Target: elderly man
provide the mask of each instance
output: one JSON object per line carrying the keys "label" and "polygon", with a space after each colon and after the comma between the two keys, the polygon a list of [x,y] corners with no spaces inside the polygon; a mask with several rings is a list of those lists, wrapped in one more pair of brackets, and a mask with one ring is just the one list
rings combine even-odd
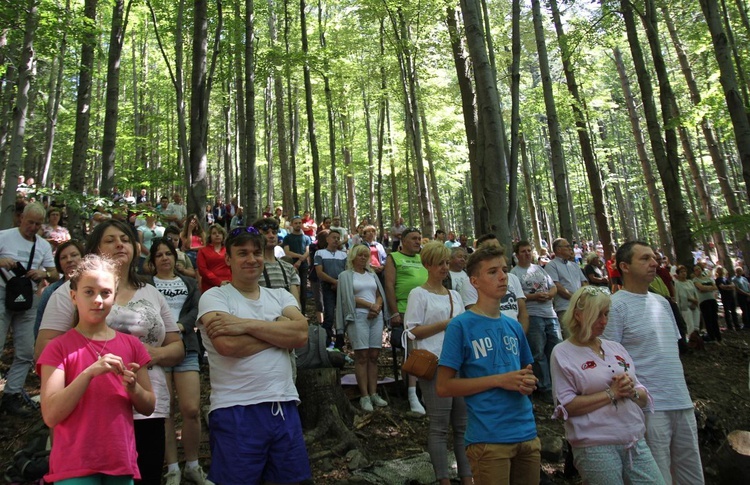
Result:
{"label": "elderly man", "polygon": [[581,269],[574,261],[574,253],[571,245],[565,238],[559,238],[554,240],[552,246],[555,258],[548,262],[544,268],[552,279],[557,289],[557,292],[554,298],[554,307],[559,321],[569,306],[569,301],[573,293],[582,286],[587,284],[587,280]]}
{"label": "elderly man", "polygon": [[666,483],[671,484],[689,485],[702,484],[704,480],[697,438],[697,429],[693,406],[686,384],[677,344],[681,337],[667,298],[649,292],[649,285],[657,275],[658,264],[655,253],[645,242],[627,242],[619,248],[616,254],[616,263],[623,276],[623,289],[613,294],[608,323],[602,337],[621,343],[629,353],[638,369],[638,378],[648,390],[653,400],[653,413],[645,412],[646,426],[646,439]]}
{"label": "elderly man", "polygon": [[[37,234],[45,218],[45,209],[40,203],[32,203],[25,207],[21,216],[19,227],[0,231],[0,314],[0,349],[4,348],[5,340],[9,329],[13,327],[14,360],[6,376],[6,383],[0,406],[2,412],[24,417],[31,416],[35,412],[26,402],[22,395],[23,387],[34,359],[34,324],[37,311],[38,298],[35,293],[37,285],[45,279],[52,283],[59,279],[59,275],[55,267],[51,245]],[[22,276],[31,280],[33,292],[27,304],[28,308],[14,310],[6,306],[6,284],[15,276]]]}
{"label": "elderly man", "polygon": [[293,382],[289,350],[306,345],[308,324],[291,293],[281,288],[266,288],[258,285],[263,273],[265,238],[254,228],[239,227],[231,232],[226,242],[226,261],[232,272],[232,283],[212,288],[201,296],[199,307],[199,326],[207,352],[210,367],[211,392],[209,422],[212,463],[208,478],[215,483],[229,484],[250,483],[297,483],[311,478],[311,473],[297,406],[299,397]]}

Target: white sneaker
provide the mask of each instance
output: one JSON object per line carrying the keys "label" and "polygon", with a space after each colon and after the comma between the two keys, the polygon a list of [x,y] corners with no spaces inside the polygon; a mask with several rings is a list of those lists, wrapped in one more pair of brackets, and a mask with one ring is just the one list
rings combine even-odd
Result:
{"label": "white sneaker", "polygon": [[181,481],[181,473],[179,469],[168,472],[165,476],[165,485],[180,485]]}
{"label": "white sneaker", "polygon": [[411,412],[422,415],[426,415],[426,411],[420,402],[417,396],[409,396],[409,403]]}
{"label": "white sneaker", "polygon": [[206,485],[206,475],[201,467],[197,467],[189,468],[186,467],[183,472],[186,483],[198,485]]}
{"label": "white sneaker", "polygon": [[363,410],[367,412],[371,412],[374,410],[373,407],[370,396],[364,396],[360,398],[360,406]]}
{"label": "white sneaker", "polygon": [[380,407],[384,407],[388,406],[388,402],[383,399],[376,393],[371,395],[370,396],[371,403],[375,406]]}

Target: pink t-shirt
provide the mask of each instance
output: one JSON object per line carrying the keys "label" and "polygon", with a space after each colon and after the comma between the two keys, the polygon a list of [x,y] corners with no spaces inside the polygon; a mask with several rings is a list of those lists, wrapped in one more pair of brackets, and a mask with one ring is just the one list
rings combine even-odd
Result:
{"label": "pink t-shirt", "polygon": [[[132,476],[136,479],[140,478],[135,445],[132,404],[119,376],[108,372],[92,379],[77,405],[68,417],[53,427],[54,439],[50,457],[50,472],[43,478],[48,482],[56,482],[61,480],[97,474]],[[148,364],[150,357],[142,343],[135,337],[115,331],[115,338],[108,341],[89,341],[74,328],[49,343],[38,359],[37,372],[41,375],[42,366],[48,365],[65,371],[65,386],[69,385],[77,376],[98,359],[90,345],[98,352],[110,353],[120,356],[126,364],[136,362],[142,367]]]}
{"label": "pink t-shirt", "polygon": [[637,380],[635,368],[632,358],[621,344],[601,338],[602,348],[605,353],[604,360],[587,347],[579,347],[566,340],[554,347],[551,358],[550,367],[552,379],[553,394],[557,404],[553,417],[565,419],[566,437],[573,447],[582,447],[604,445],[631,444],[645,436],[645,421],[643,412],[637,403],[629,399],[619,399],[616,406],[609,404],[584,415],[569,417],[564,407],[579,395],[586,395],[603,391],[611,384],[613,376],[627,372],[634,381],[640,393],[647,392],[646,388]]}

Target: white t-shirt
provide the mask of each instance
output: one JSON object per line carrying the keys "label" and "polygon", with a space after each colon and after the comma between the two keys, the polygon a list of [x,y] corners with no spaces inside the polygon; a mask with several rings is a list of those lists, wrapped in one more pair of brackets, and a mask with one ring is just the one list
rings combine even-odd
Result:
{"label": "white t-shirt", "polygon": [[[49,242],[36,235],[36,245],[31,268],[27,268],[32,247],[35,243],[26,239],[22,236],[18,228],[12,228],[6,230],[0,231],[0,258],[10,258],[22,264],[27,270],[32,269],[40,269],[55,267],[51,246]],[[1,269],[6,279],[10,279],[17,274]],[[0,287],[5,287],[6,283],[4,279],[0,277]],[[38,283],[32,281],[35,289]]]}
{"label": "white t-shirt", "polygon": [[175,322],[179,320],[180,313],[184,305],[188,298],[189,290],[184,281],[179,277],[169,280],[165,280],[154,276],[154,285],[157,289],[164,297],[169,307]]}
{"label": "white t-shirt", "polygon": [[[353,289],[355,298],[360,298],[370,303],[376,303],[377,293],[377,285],[375,279],[367,273],[361,274],[353,270]],[[355,311],[358,313],[366,314],[370,311],[366,308],[357,307]]]}
{"label": "white t-shirt", "polygon": [[283,246],[278,245],[274,247],[274,254],[275,258],[280,259],[285,257],[286,255]]}
{"label": "white t-shirt", "polygon": [[[450,319],[464,312],[464,304],[459,293],[453,290],[449,290],[449,295],[437,295],[421,287],[416,287],[409,293],[404,320],[407,330],[417,326],[431,324]],[[440,357],[445,332],[443,331],[424,339],[414,340],[414,348],[427,350]],[[451,301],[448,297],[452,298],[453,312],[451,317]]]}
{"label": "white t-shirt", "polygon": [[[508,273],[508,288],[506,293],[500,303],[500,310],[502,314],[518,321],[518,300],[526,298],[519,279],[514,274]],[[474,286],[467,282],[462,286],[460,295],[465,306],[474,305],[478,299],[478,293]]]}
{"label": "white t-shirt", "polygon": [[[223,356],[217,352],[202,323],[197,324],[209,359],[211,388],[210,411],[240,405],[244,406],[268,402],[278,402],[299,401],[299,397],[293,381],[289,350],[276,347],[271,347],[251,356],[238,358]],[[295,299],[289,292],[282,288],[270,288],[260,287],[260,297],[256,300],[248,299],[231,285],[211,288],[203,294],[200,300],[198,317],[199,323],[202,316],[212,311],[229,313],[240,318],[255,319],[272,322],[281,315],[284,309],[288,307],[299,308]]]}
{"label": "white t-shirt", "polygon": [[460,293],[463,286],[467,285],[471,286],[468,275],[465,271],[461,271],[457,272],[450,271],[450,273],[452,284],[452,289]]}
{"label": "white t-shirt", "polygon": [[[180,221],[184,220],[187,216],[186,208],[184,204],[169,203],[168,207],[164,212],[165,215],[170,216],[177,216]],[[170,223],[176,225],[176,223]]]}
{"label": "white t-shirt", "polygon": [[[148,284],[137,290],[126,306],[115,304],[107,318],[107,325],[115,330],[137,337],[142,343],[157,347],[161,346],[167,332],[179,332],[167,302],[155,287]],[[70,296],[70,284],[68,280],[55,291],[50,298],[43,316],[40,329],[65,332],[72,327],[75,307]],[[149,416],[144,416],[134,411],[134,419],[165,418],[169,416],[169,406],[170,400],[164,372],[160,365],[149,366],[148,372],[156,398],[156,407],[154,413]]]}

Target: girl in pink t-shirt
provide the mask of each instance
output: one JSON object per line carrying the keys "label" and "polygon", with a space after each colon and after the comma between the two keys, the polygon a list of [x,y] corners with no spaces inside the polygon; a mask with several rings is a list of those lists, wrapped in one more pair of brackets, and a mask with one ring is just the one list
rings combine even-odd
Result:
{"label": "girl in pink t-shirt", "polygon": [[114,303],[118,273],[114,263],[97,255],[89,255],[82,260],[70,281],[71,297],[76,307],[77,323],[72,329],[50,342],[38,359],[37,370],[41,377],[41,407],[44,421],[55,432],[50,458],[50,471],[44,480],[58,484],[115,485],[131,484],[140,477],[137,463],[132,408],[144,415],[152,414],[155,406],[155,397],[146,368],[151,358],[142,343],[136,338],[108,328],[106,319]]}

